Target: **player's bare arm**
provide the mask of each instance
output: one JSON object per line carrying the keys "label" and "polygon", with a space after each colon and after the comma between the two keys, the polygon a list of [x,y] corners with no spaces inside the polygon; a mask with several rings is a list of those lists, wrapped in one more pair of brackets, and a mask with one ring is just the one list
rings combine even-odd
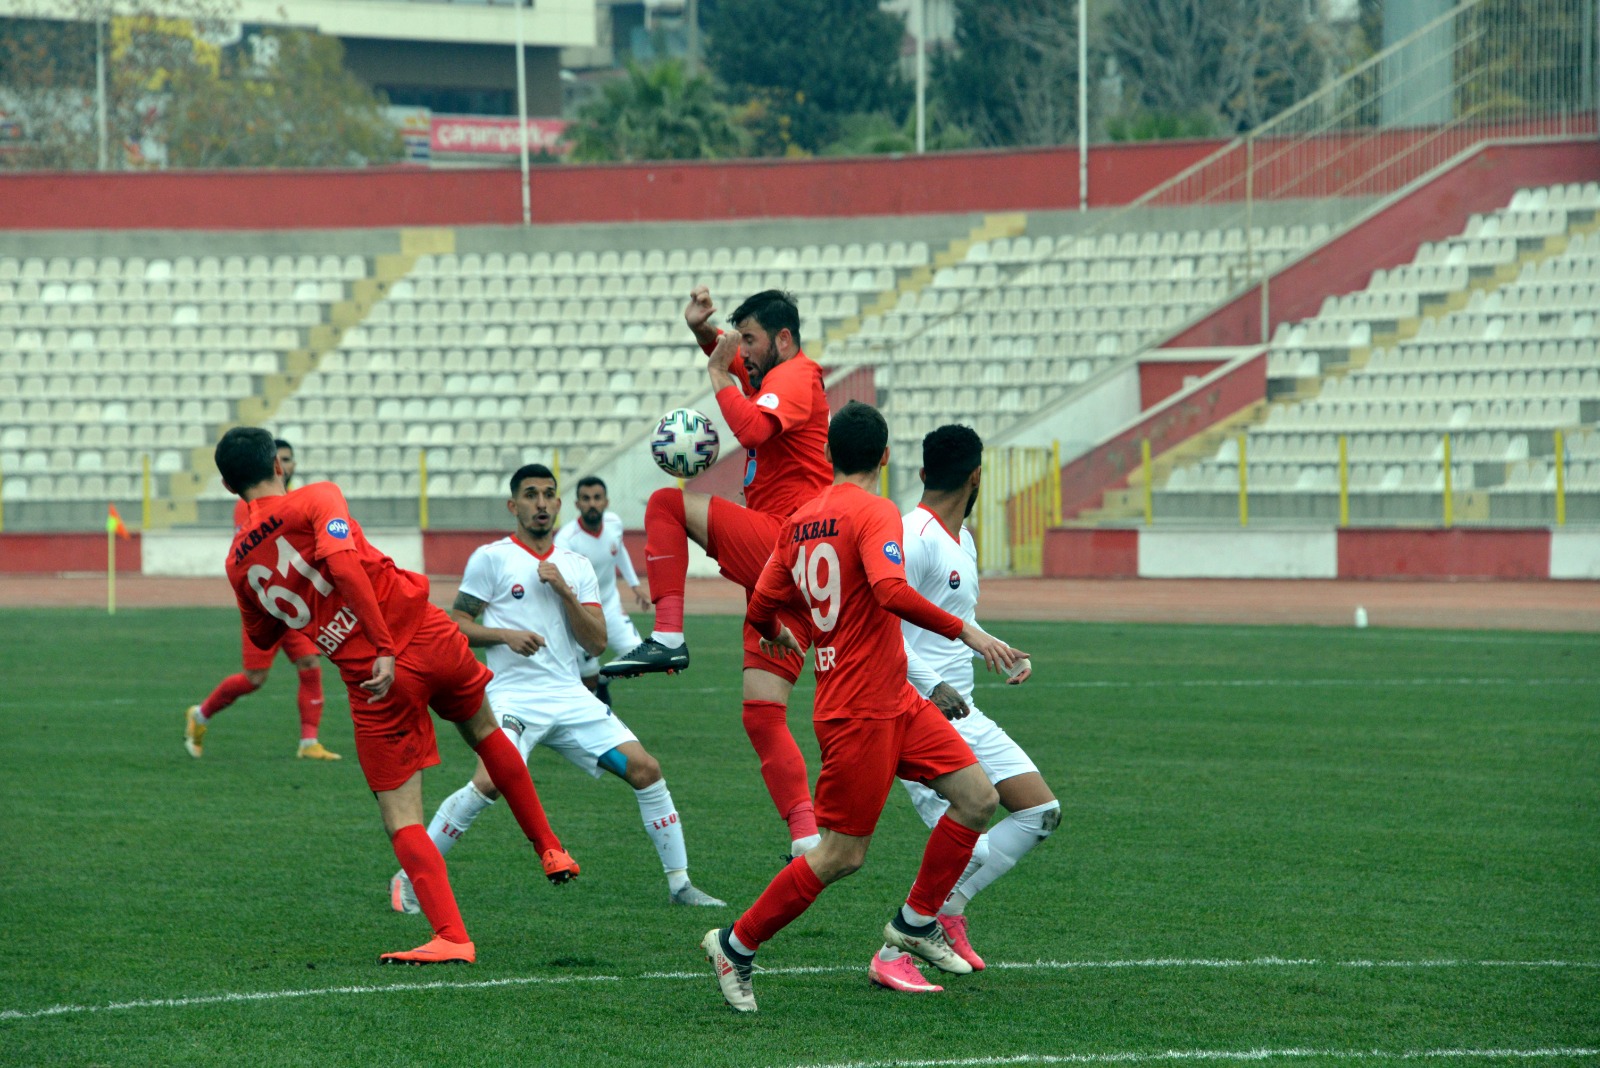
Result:
{"label": "player's bare arm", "polygon": [[586,605],[579,601],[554,562],[547,560],[539,564],[538,577],[561,598],[567,619],[579,644],[589,656],[597,656],[604,652],[606,645],[606,632],[603,611],[598,605]]}
{"label": "player's bare arm", "polygon": [[691,292],[689,302],[685,309],[685,321],[701,345],[708,346],[716,342],[717,330],[710,324],[710,320],[716,309],[706,285],[695,286]]}
{"label": "player's bare arm", "polygon": [[503,644],[520,655],[532,656],[546,644],[543,637],[532,631],[487,627],[476,622],[486,606],[484,601],[464,592],[458,592],[449,614],[472,646],[485,646]]}
{"label": "player's bare arm", "polygon": [[1028,658],[1028,654],[1010,647],[1003,641],[988,634],[972,623],[965,623],[959,636],[960,640],[985,660],[989,670],[996,673],[1008,672],[1013,665]]}

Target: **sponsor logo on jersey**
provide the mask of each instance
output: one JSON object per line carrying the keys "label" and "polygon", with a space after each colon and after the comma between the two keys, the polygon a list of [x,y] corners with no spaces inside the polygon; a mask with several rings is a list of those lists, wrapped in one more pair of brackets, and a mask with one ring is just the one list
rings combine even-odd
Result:
{"label": "sponsor logo on jersey", "polygon": [[836,536],[838,519],[832,517],[824,520],[796,523],[793,529],[791,537],[791,543],[798,543],[815,539]]}
{"label": "sponsor logo on jersey", "polygon": [[348,537],[350,532],[350,526],[347,520],[340,518],[336,518],[328,521],[326,525],[326,531],[331,537],[342,540]]}
{"label": "sponsor logo on jersey", "polygon": [[903,553],[898,543],[892,540],[885,543],[883,548],[883,552],[887,559],[891,562],[898,565],[903,563]]}
{"label": "sponsor logo on jersey", "polygon": [[235,549],[234,563],[239,563],[255,548],[267,540],[272,533],[283,526],[282,520],[274,516],[263,522],[255,529],[242,537]]}
{"label": "sponsor logo on jersey", "polygon": [[958,570],[952,569],[949,575],[948,583],[950,589],[954,590],[959,588],[961,582],[960,575]]}
{"label": "sponsor logo on jersey", "polygon": [[511,588],[511,594],[514,599],[522,599],[525,594],[525,588],[520,584],[514,584]]}
{"label": "sponsor logo on jersey", "polygon": [[774,393],[769,392],[761,395],[755,402],[757,406],[770,410],[776,410],[779,406],[779,397]]}

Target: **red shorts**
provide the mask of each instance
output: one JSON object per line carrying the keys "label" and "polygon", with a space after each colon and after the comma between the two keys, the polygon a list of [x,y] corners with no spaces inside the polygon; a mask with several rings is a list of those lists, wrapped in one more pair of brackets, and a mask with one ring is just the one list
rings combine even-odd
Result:
{"label": "red shorts", "polygon": [[[785,519],[749,509],[714,495],[709,502],[707,554],[718,563],[722,574],[744,587],[747,593],[754,589],[781,532],[787,524]],[[743,628],[744,668],[763,670],[783,678],[791,684],[796,682],[804,665],[803,659],[790,656],[781,660],[770,657],[760,650],[760,635],[747,624]],[[779,610],[778,621],[789,628],[803,648],[810,648],[813,632],[809,614],[795,604]]]}
{"label": "red shorts", "polygon": [[320,655],[318,649],[309,637],[297,630],[287,630],[277,644],[266,650],[258,648],[253,642],[246,631],[241,626],[242,656],[243,669],[247,671],[269,671],[272,665],[276,654],[280,648],[291,661]]}
{"label": "red shorts", "polygon": [[369,703],[370,694],[358,686],[371,677],[371,663],[341,666],[341,675],[346,683],[352,715],[357,756],[370,788],[377,791],[395,790],[416,772],[439,763],[434,729],[428,713],[429,706],[443,719],[454,723],[470,719],[484,704],[486,687],[493,675],[473,654],[455,621],[434,605],[428,605],[412,638],[396,657],[395,680],[383,699]]}
{"label": "red shorts", "polygon": [[931,702],[922,698],[906,684],[908,707],[897,717],[882,719],[850,718],[815,720],[814,727],[821,750],[822,768],[813,793],[817,824],[834,832],[859,837],[871,836],[896,777],[924,783],[978,762],[967,742]]}

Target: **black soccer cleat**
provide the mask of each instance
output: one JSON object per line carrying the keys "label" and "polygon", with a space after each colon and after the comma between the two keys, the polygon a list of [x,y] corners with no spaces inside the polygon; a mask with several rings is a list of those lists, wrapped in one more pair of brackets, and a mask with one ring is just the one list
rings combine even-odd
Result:
{"label": "black soccer cleat", "polygon": [[632,650],[601,667],[601,674],[607,678],[629,678],[650,673],[660,673],[675,674],[687,669],[689,665],[689,654],[686,645],[671,649],[652,639],[646,639]]}

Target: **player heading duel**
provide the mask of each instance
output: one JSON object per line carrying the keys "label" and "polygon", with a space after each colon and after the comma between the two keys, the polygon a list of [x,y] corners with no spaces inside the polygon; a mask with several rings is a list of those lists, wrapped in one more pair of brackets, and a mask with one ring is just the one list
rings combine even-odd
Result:
{"label": "player heading duel", "polygon": [[440,854],[422,825],[422,769],[440,763],[428,707],[456,726],[481,760],[541,858],[548,878],[560,883],[578,872],[551,829],[519,752],[499,729],[484,695],[492,674],[473,657],[456,622],[428,601],[427,577],[401,569],[366,540],[337,486],[323,481],[287,493],[272,437],[266,430],[240,427],[228,430],[215,449],[215,461],[226,487],[244,500],[248,511],[229,551],[226,566],[249,638],[260,648],[270,647],[291,630],[307,635],[339,669],[349,694],[357,755],[398,859],[434,932],[434,939],[414,950],[381,954],[380,963],[472,963],[475,957]]}
{"label": "player heading duel", "polygon": [[[706,286],[693,289],[684,319],[708,357],[708,373],[724,420],[746,452],[743,507],[726,499],[670,487],[652,493],[645,511],[647,581],[657,611],[653,637],[600,669],[607,678],[684,670],[690,662],[683,634],[684,598],[689,538],[702,546],[727,577],[752,591],[786,517],[828,485],[832,474],[823,453],[828,433],[828,407],[821,368],[802,352],[798,309],[792,296],[774,289],[748,297],[729,317],[733,330],[722,333],[710,323],[716,309]],[[787,726],[787,701],[802,664],[763,656],[755,631],[745,626],[742,724],[761,761],[760,772],[779,814],[789,825],[792,855],[799,855],[818,841],[804,758]],[[779,614],[803,648],[810,641],[807,617],[784,608]]]}
{"label": "player heading duel", "polygon": [[[739,1011],[756,1011],[751,978],[755,950],[804,912],[827,885],[860,869],[895,776],[924,783],[950,801],[930,835],[911,893],[883,930],[888,945],[957,975],[974,969],[948,945],[936,914],[965,868],[998,800],[971,749],[936,707],[910,687],[900,618],[969,645],[995,670],[1005,669],[1027,655],[936,607],[906,583],[901,518],[892,502],[876,495],[880,468],[887,459],[887,425],[876,408],[853,401],[832,418],[826,451],[834,473],[832,486],[793,514],[782,533],[751,597],[746,621],[772,655],[803,654],[803,648],[778,617],[779,607],[798,594],[816,638],[814,726],[823,759],[815,797],[821,844],[788,864],[732,927],[708,932],[701,942],[727,1004]],[[933,990],[906,955],[887,962],[875,956],[868,968],[874,982],[900,990]]]}

